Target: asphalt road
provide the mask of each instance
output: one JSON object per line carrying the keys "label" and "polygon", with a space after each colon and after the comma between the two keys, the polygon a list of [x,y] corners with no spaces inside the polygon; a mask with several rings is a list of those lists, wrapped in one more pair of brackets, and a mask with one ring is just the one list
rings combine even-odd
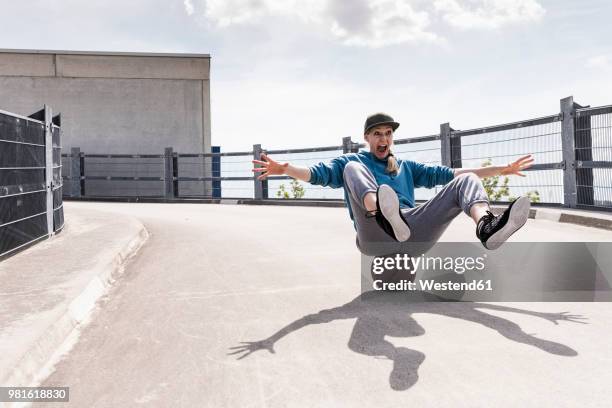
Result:
{"label": "asphalt road", "polygon": [[[530,406],[537,407],[612,406],[612,396],[608,391],[612,376],[612,304],[598,303],[427,304],[405,304],[392,297],[376,296],[368,306],[358,300],[360,257],[354,243],[354,231],[344,208],[329,208],[172,204],[119,204],[66,202],[67,221],[72,208],[83,206],[134,215],[141,220],[152,235],[93,315],[72,350],[63,357],[44,385],[70,386],[71,407],[286,407],[356,406],[501,407]],[[611,232],[530,219],[526,227],[512,238],[525,241],[612,241]],[[472,222],[462,214],[443,236],[447,240],[475,240]],[[564,318],[563,311],[586,318],[584,325]]]}

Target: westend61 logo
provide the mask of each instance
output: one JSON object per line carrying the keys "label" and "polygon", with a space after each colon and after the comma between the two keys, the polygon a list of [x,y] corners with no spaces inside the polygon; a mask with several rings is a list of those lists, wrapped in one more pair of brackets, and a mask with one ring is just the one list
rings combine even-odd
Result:
{"label": "westend61 logo", "polygon": [[414,282],[417,271],[451,272],[462,276],[465,272],[478,271],[484,271],[486,255],[476,257],[467,256],[455,257],[425,256],[414,257],[407,254],[396,254],[391,256],[378,256],[373,258],[371,266],[371,273],[373,280],[373,289],[378,290],[482,290],[492,290],[490,281],[479,280],[459,283],[450,281],[442,282],[433,279],[425,280],[419,280],[419,286]]}

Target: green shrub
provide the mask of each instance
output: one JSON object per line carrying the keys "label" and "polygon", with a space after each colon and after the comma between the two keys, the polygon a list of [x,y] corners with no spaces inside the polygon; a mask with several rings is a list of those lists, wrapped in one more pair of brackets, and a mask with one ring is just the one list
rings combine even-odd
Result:
{"label": "green shrub", "polygon": [[[491,177],[482,178],[483,185],[490,201],[502,201],[504,197],[507,197],[509,201],[513,201],[518,198],[510,194],[508,185],[509,181],[509,176],[493,176]],[[534,203],[540,202],[540,193],[536,190],[532,190],[524,194]],[[483,168],[492,165],[491,159],[488,159],[482,163]]]}
{"label": "green shrub", "polygon": [[302,184],[296,179],[292,179],[292,180],[289,186],[290,187],[290,191],[287,190],[284,184],[280,184],[279,189],[276,193],[276,197],[286,199],[292,198],[297,199],[304,198],[305,190]]}

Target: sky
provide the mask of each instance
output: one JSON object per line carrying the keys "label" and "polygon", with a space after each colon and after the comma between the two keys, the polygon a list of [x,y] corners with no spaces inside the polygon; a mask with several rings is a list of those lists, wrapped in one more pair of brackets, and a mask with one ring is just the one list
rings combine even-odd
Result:
{"label": "sky", "polygon": [[143,52],[204,53],[211,54],[212,143],[227,151],[249,150],[256,142],[269,149],[341,144],[342,137],[348,136],[361,141],[366,115],[383,110],[402,123],[395,137],[411,137],[438,133],[440,123],[449,122],[454,129],[468,129],[548,115],[559,112],[559,99],[571,95],[580,104],[595,106],[612,104],[612,2],[601,0],[588,1],[548,0],[234,0],[0,0],[3,18],[0,27],[0,48]]}

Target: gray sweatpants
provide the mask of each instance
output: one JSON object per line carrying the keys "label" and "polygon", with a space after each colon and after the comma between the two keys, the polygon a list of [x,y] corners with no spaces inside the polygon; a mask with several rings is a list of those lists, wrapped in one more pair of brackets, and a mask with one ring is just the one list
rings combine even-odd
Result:
{"label": "gray sweatpants", "polygon": [[401,209],[402,215],[409,225],[411,232],[411,236],[409,240],[403,243],[398,242],[384,232],[373,217],[366,217],[366,210],[363,204],[365,194],[377,191],[378,185],[371,171],[365,166],[358,162],[350,162],[345,167],[343,175],[345,188],[351,205],[357,234],[357,245],[361,252],[367,255],[380,255],[401,252],[406,252],[416,254],[424,253],[434,245],[453,219],[463,211],[469,216],[471,206],[477,202],[488,202],[488,198],[481,181],[474,173],[465,173],[456,177],[448,183],[432,198],[418,207]]}

